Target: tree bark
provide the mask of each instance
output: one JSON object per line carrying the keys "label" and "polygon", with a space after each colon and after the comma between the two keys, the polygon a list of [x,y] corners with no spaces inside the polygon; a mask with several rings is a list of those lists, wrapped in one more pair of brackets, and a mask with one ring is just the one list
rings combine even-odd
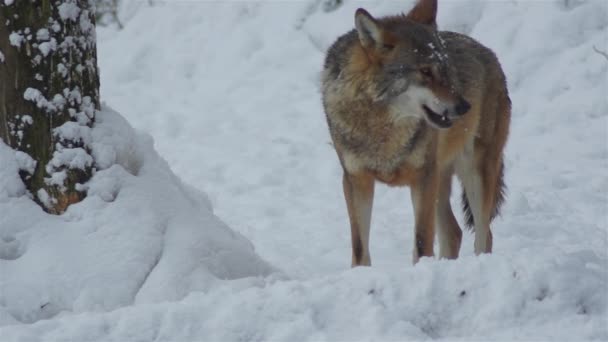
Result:
{"label": "tree bark", "polygon": [[88,0],[0,0],[0,139],[17,151],[22,168],[20,175],[33,197],[48,213],[62,214],[70,204],[80,201],[86,195],[77,185],[87,181],[91,177],[93,162],[88,145],[90,141],[90,129],[94,121],[95,113],[99,108],[99,80],[97,67],[94,12],[90,7]]}

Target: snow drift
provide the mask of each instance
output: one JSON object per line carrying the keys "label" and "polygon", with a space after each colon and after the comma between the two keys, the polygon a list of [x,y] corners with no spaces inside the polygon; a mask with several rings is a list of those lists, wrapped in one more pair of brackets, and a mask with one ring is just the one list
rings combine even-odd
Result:
{"label": "snow drift", "polygon": [[273,270],[254,253],[253,246],[239,234],[232,231],[213,214],[210,203],[204,194],[184,185],[170,170],[166,162],[153,150],[151,137],[136,133],[121,116],[107,107],[98,114],[92,133],[92,154],[97,162],[98,170],[87,185],[88,195],[84,201],[70,207],[64,215],[54,216],[43,212],[29,197],[18,175],[19,163],[15,152],[0,141],[0,213],[0,325],[18,322],[29,323],[65,312],[106,311],[127,305],[180,299],[193,290],[205,291],[225,279],[267,275]]}

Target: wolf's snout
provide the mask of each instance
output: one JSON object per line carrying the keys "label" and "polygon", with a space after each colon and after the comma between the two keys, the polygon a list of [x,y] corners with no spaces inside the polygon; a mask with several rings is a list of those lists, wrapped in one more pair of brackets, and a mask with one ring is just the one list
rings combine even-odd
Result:
{"label": "wolf's snout", "polygon": [[468,102],[463,98],[462,97],[454,109],[456,114],[456,115],[461,116],[468,112],[471,107],[470,103]]}

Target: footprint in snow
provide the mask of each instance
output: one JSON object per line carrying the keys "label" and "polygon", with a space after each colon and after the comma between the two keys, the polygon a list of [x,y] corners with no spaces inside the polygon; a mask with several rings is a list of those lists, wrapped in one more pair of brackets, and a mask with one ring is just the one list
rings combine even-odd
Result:
{"label": "footprint in snow", "polygon": [[13,237],[2,237],[0,240],[0,260],[16,260],[24,254],[25,250],[24,246],[22,246],[21,242]]}

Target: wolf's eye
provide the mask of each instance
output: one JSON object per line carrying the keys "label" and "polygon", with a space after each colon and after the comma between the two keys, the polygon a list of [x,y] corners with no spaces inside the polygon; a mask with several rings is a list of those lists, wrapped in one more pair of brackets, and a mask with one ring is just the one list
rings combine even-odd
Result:
{"label": "wolf's eye", "polygon": [[432,71],[430,67],[421,67],[419,71],[424,77],[432,79],[433,77],[433,75]]}

